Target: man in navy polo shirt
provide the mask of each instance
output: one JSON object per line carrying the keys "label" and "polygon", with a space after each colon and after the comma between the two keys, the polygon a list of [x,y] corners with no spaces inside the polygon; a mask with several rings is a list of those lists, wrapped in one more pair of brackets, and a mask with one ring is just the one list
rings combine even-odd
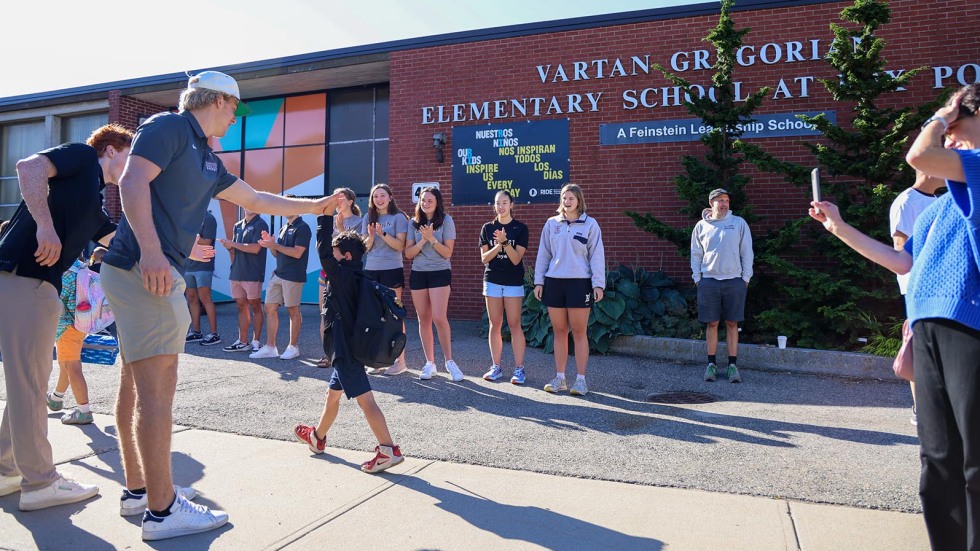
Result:
{"label": "man in navy polo shirt", "polygon": [[[232,239],[219,239],[220,243],[229,251],[231,262],[229,278],[231,294],[237,305],[239,338],[222,350],[229,352],[249,351],[254,352],[259,350],[264,319],[261,300],[261,293],[266,271],[267,251],[258,244],[269,225],[256,213],[245,209],[245,217],[234,225]],[[248,339],[250,322],[252,326],[252,339]]]}
{"label": "man in navy polo shirt", "polygon": [[92,239],[106,244],[116,228],[103,209],[101,191],[107,183],[117,183],[125,165],[133,137],[132,132],[112,123],[97,129],[84,144],[70,143],[40,152],[18,162],[16,166],[21,194],[24,198],[0,239],[0,292],[6,313],[0,316],[0,339],[7,400],[0,425],[0,496],[21,490],[20,510],[32,510],[81,501],[98,494],[98,486],[77,483],[63,477],[56,471],[48,438],[44,395],[52,369],[51,357],[58,320],[63,308],[60,298],[62,276]]}
{"label": "man in navy polo shirt", "polygon": [[[123,364],[116,410],[116,421],[126,485],[119,510],[124,516],[143,509],[142,539],[157,540],[207,531],[225,525],[229,515],[188,501],[185,493],[174,490],[170,460],[174,394],[177,380],[178,354],[183,351],[190,318],[183,294],[185,286],[182,274],[211,198],[218,197],[253,211],[285,216],[302,213],[323,214],[336,209],[340,195],[314,200],[286,198],[255,190],[227,171],[208,143],[209,137],[222,137],[237,118],[251,111],[241,100],[238,83],[229,76],[212,70],[191,77],[179,100],[179,113],[161,113],[150,118],[137,130],[130,157],[119,183],[124,215],[101,268],[102,283],[117,322]],[[134,415],[137,396],[139,401],[139,416]]]}
{"label": "man in navy polo shirt", "polygon": [[[276,257],[277,266],[269,283],[265,304],[267,344],[249,357],[254,359],[279,357],[284,360],[296,359],[299,355],[298,342],[302,321],[300,306],[302,293],[306,280],[310,244],[312,240],[312,229],[299,215],[286,218],[288,223],[281,228],[275,241],[267,231],[263,233],[259,245],[268,250]],[[289,343],[280,357],[276,343],[278,324],[278,308],[281,304],[286,306],[290,322],[289,331]]]}

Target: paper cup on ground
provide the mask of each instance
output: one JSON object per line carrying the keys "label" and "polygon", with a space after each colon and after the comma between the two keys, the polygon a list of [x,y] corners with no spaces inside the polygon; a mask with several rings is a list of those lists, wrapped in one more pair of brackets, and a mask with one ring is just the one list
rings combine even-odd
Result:
{"label": "paper cup on ground", "polygon": [[785,349],[787,345],[787,336],[778,336],[777,339],[778,343],[778,347],[781,349]]}

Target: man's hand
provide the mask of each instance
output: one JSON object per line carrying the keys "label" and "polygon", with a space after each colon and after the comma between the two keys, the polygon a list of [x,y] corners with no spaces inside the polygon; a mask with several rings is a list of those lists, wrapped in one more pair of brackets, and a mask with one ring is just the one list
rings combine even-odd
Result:
{"label": "man's hand", "polygon": [[199,243],[195,243],[189,256],[190,259],[199,262],[209,262],[215,257],[215,251],[213,246],[207,245],[203,245]]}
{"label": "man's hand", "polygon": [[341,200],[346,197],[343,193],[339,191],[330,196],[322,198],[314,202],[314,205],[310,212],[311,214],[320,215],[332,215],[340,204]]}
{"label": "man's hand", "polygon": [[263,230],[261,233],[258,243],[261,247],[268,249],[273,248],[275,244],[275,240],[268,232]]}
{"label": "man's hand", "polygon": [[144,288],[148,290],[152,295],[160,297],[167,296],[171,292],[173,284],[173,278],[170,265],[163,253],[159,251],[151,253],[143,251],[139,264],[142,275]]}
{"label": "man's hand", "polygon": [[61,241],[53,227],[49,225],[45,227],[39,224],[37,230],[36,235],[38,247],[34,255],[37,263],[44,267],[50,267],[55,265],[58,261],[61,255],[62,245]]}
{"label": "man's hand", "polygon": [[222,245],[229,251],[233,249],[232,241],[227,239],[222,238],[218,238],[217,241]]}

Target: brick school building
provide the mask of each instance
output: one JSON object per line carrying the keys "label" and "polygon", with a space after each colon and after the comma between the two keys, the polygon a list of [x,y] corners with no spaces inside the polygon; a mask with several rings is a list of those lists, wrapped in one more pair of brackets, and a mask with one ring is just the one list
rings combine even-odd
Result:
{"label": "brick school building", "polygon": [[[694,5],[553,21],[427,37],[213,68],[234,75],[254,113],[240,120],[215,146],[227,167],[256,188],[276,193],[317,196],[337,187],[353,187],[363,210],[372,183],[389,182],[403,211],[412,211],[414,195],[424,185],[438,185],[457,224],[450,317],[478,320],[483,310],[478,240],[480,227],[494,216],[490,206],[496,189],[510,189],[517,202],[515,216],[529,226],[532,238],[524,263],[533,267],[540,228],[558,205],[557,191],[567,181],[583,186],[589,211],[602,228],[608,264],[663,269],[684,286],[690,281],[689,266],[673,245],[636,229],[624,210],[648,212],[679,227],[687,225],[673,185],[684,155],[703,156],[704,146],[697,140],[706,128],[683,107],[684,95],[653,66],[657,63],[708,91],[715,56],[703,38],[718,23],[718,4]],[[799,142],[815,140],[813,131],[798,121],[795,114],[825,112],[846,127],[854,106],[834,101],[817,79],[834,77],[825,57],[833,39],[830,26],[851,2],[755,0],[739,2],[733,15],[737,28],[748,28],[735,75],[742,98],[765,85],[773,89],[744,136],[784,159],[812,165],[813,159]],[[20,199],[14,169],[15,160],[61,141],[84,139],[92,128],[111,121],[135,128],[144,117],[174,108],[187,76],[177,73],[0,99],[0,147],[4,148],[0,176],[0,218],[9,218]],[[933,99],[941,89],[980,81],[980,53],[971,24],[980,17],[980,5],[962,0],[940,2],[891,1],[892,22],[880,30],[891,72],[925,67],[908,88],[885,99],[896,106],[913,105]],[[752,230],[757,233],[805,213],[809,192],[747,168],[753,180],[745,190],[756,214],[766,218]],[[221,237],[240,216],[235,206],[213,203]],[[305,300],[315,303],[317,260],[313,255]],[[227,277],[215,280],[216,298],[228,297]],[[228,256],[218,251],[217,274],[227,275]],[[119,215],[118,197],[110,187],[109,209]],[[286,221],[275,217],[270,224],[274,232]]]}

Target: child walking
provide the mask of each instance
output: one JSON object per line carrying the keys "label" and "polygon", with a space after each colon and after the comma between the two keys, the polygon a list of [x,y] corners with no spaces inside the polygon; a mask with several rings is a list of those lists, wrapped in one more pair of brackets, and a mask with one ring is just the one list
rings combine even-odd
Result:
{"label": "child walking", "polygon": [[385,418],[374,397],[364,365],[356,361],[349,352],[352,337],[351,333],[357,307],[357,278],[362,277],[362,258],[366,249],[363,239],[356,231],[347,230],[330,239],[335,225],[332,216],[322,216],[318,218],[317,239],[317,249],[326,276],[329,291],[325,300],[336,317],[332,327],[334,340],[333,363],[334,371],[329,383],[329,388],[319,423],[315,426],[299,424],[294,427],[294,435],[301,442],[307,445],[312,452],[317,454],[325,452],[326,436],[337,416],[342,394],[356,400],[378,442],[373,459],[361,465],[362,471],[370,473],[381,472],[402,462],[403,457],[398,446],[393,443]]}
{"label": "child walking", "polygon": [[61,417],[62,424],[77,425],[91,424],[94,420],[90,407],[87,384],[82,371],[81,352],[86,334],[74,328],[75,321],[77,289],[76,284],[78,271],[87,265],[77,258],[75,262],[62,276],[62,291],[60,297],[65,307],[59,320],[56,336],[56,355],[60,370],[58,380],[54,389],[48,392],[46,398],[47,407],[52,411],[62,411],[65,395],[70,385],[77,407]]}

